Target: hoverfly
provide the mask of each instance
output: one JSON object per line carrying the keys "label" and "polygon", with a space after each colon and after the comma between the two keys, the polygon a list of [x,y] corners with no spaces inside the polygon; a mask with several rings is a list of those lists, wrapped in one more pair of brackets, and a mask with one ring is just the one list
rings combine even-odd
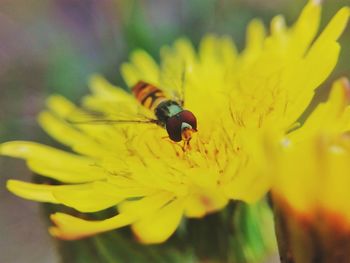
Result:
{"label": "hoverfly", "polygon": [[173,100],[168,99],[165,95],[163,91],[153,85],[143,81],[139,81],[137,84],[132,87],[132,92],[136,99],[144,106],[149,109],[153,111],[157,119],[155,123],[165,128],[168,134],[170,139],[175,142],[179,142],[183,140],[187,147],[191,139],[194,132],[197,132],[197,121],[195,115],[190,111],[183,109],[181,105],[177,102]]}
{"label": "hoverfly", "polygon": [[[174,142],[184,142],[182,149],[185,151],[190,148],[190,141],[194,132],[197,132],[197,120],[195,116],[191,111],[183,109],[183,101],[179,102],[168,98],[163,91],[154,85],[151,84],[144,81],[138,81],[131,89],[132,93],[136,99],[141,105],[154,112],[156,119],[138,120],[96,120],[92,122],[105,123],[154,123],[166,129],[169,138]],[[79,124],[79,121],[74,123]]]}

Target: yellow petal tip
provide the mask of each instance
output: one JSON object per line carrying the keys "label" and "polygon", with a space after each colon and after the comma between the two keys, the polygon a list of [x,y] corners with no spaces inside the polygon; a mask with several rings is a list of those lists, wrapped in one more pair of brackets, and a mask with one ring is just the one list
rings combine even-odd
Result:
{"label": "yellow petal tip", "polygon": [[65,117],[74,112],[75,108],[74,104],[70,101],[64,97],[60,95],[52,95],[47,99],[46,104],[48,108],[57,114],[61,117]]}
{"label": "yellow petal tip", "polygon": [[96,74],[91,75],[89,78],[88,83],[92,90],[94,90],[94,87],[101,85],[107,84],[106,83],[106,79],[100,74],[94,73]]}
{"label": "yellow petal tip", "polygon": [[15,157],[17,157],[25,155],[28,151],[26,144],[30,143],[31,142],[13,141],[9,141],[11,142],[7,142],[0,145],[0,154],[3,155]]}
{"label": "yellow petal tip", "polygon": [[342,85],[342,86],[346,88],[350,88],[350,83],[348,78],[346,77],[342,77],[338,80]]}
{"label": "yellow petal tip", "polygon": [[321,5],[323,2],[323,0],[311,0],[310,2],[315,5]]}
{"label": "yellow petal tip", "polygon": [[75,240],[80,238],[78,237],[66,235],[63,234],[61,230],[57,227],[49,227],[48,231],[51,236],[55,238],[57,238],[63,240]]}
{"label": "yellow petal tip", "polygon": [[51,105],[55,105],[58,101],[59,102],[63,100],[64,100],[66,99],[62,96],[58,94],[55,94],[51,95],[47,98],[46,103],[50,108]]}
{"label": "yellow petal tip", "polygon": [[345,24],[348,22],[350,15],[350,8],[349,6],[345,6],[343,7],[338,11],[338,15],[343,19],[346,21],[344,22]]}
{"label": "yellow petal tip", "polygon": [[94,81],[94,80],[103,78],[101,74],[96,73],[92,73],[94,74],[90,75],[89,80],[89,82]]}
{"label": "yellow petal tip", "polygon": [[6,187],[10,192],[14,192],[12,191],[13,187],[14,183],[15,185],[15,181],[10,179],[10,181],[9,179],[6,183]]}
{"label": "yellow petal tip", "polygon": [[59,214],[64,214],[62,213],[56,212],[58,213],[51,214],[50,216],[50,220],[56,225],[58,225],[58,222],[57,217],[59,217]]}
{"label": "yellow petal tip", "polygon": [[57,238],[59,237],[59,231],[57,227],[49,227],[49,228],[48,230],[50,235]]}

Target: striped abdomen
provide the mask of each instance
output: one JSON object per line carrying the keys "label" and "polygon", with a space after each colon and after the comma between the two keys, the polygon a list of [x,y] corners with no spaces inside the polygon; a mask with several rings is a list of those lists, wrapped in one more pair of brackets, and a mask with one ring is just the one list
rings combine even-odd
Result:
{"label": "striped abdomen", "polygon": [[132,87],[132,92],[137,100],[144,106],[149,109],[154,110],[159,104],[167,99],[164,93],[160,89],[153,85],[143,81],[139,81],[137,84]]}

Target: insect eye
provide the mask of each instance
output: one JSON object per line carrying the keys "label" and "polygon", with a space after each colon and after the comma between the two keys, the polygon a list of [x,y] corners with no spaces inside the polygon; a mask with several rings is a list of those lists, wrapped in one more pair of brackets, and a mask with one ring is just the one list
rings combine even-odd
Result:
{"label": "insect eye", "polygon": [[176,115],[172,117],[171,117],[167,120],[166,127],[166,129],[168,133],[170,139],[177,142],[181,141],[182,139],[181,135],[182,127],[181,128],[182,123],[181,119],[177,116]]}
{"label": "insect eye", "polygon": [[181,121],[185,123],[186,123],[192,127],[190,128],[196,131],[197,129],[197,122],[196,118],[193,113],[187,110],[185,110],[180,113],[179,113]]}

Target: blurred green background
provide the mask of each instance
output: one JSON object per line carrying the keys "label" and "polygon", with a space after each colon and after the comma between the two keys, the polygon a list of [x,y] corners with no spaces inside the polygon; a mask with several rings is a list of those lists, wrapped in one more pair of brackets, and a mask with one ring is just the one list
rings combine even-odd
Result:
{"label": "blurred green background", "polygon": [[[75,101],[88,92],[86,83],[89,75],[94,72],[101,73],[114,83],[125,86],[118,71],[120,63],[126,60],[130,51],[136,48],[144,48],[158,59],[158,49],[165,44],[169,44],[178,37],[185,36],[189,38],[196,44],[206,32],[233,35],[239,49],[243,49],[245,28],[250,18],[259,17],[267,24],[274,15],[284,14],[289,25],[295,20],[307,0],[152,0],[146,1],[132,0],[0,0],[0,142],[16,139],[34,140],[49,143],[50,139],[41,131],[35,121],[37,113],[44,107],[45,99],[49,94],[59,93]],[[0,262],[13,263],[36,263],[57,262],[55,248],[46,232],[45,222],[40,220],[40,210],[37,204],[20,199],[9,194],[5,188],[6,179],[12,178],[30,180],[30,173],[20,161],[0,158]],[[350,27],[341,38],[343,48],[340,61],[330,80],[322,87],[315,98],[314,105],[325,98],[331,80],[344,75],[350,76]],[[341,6],[350,5],[350,0],[324,0],[323,26]]]}

